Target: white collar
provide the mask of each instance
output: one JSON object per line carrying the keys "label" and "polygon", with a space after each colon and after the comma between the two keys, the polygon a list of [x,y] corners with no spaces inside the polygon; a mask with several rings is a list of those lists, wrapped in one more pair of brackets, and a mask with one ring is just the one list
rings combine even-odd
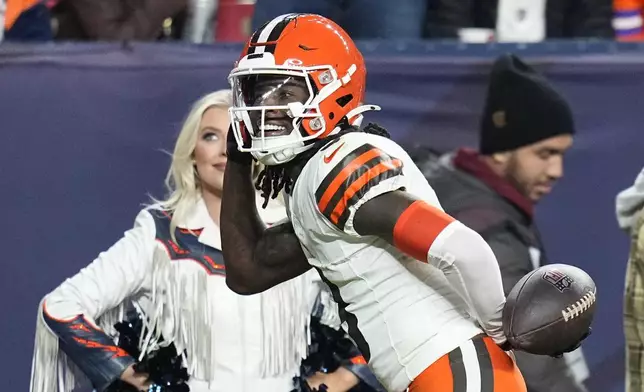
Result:
{"label": "white collar", "polygon": [[203,198],[199,197],[198,199],[183,219],[176,223],[179,228],[198,231],[201,230],[199,237],[199,242],[217,249],[221,249],[220,228],[215,223],[210,216]]}
{"label": "white collar", "polygon": [[[184,218],[176,223],[179,228],[198,231],[201,230],[199,241],[204,244],[213,247],[217,249],[221,249],[220,229],[215,223],[210,216],[203,198],[199,197],[197,201]],[[270,200],[266,208],[262,208],[263,199],[258,193],[256,196],[256,207],[261,218],[266,224],[271,225],[279,222],[287,218],[285,206],[280,198]]]}

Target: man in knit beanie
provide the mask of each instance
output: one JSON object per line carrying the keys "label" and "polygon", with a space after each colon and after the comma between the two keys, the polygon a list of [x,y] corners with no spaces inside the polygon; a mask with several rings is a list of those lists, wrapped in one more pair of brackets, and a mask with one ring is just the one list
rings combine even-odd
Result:
{"label": "man in knit beanie", "polygon": [[[461,149],[445,156],[425,174],[438,196],[446,212],[476,231],[490,244],[500,265],[506,295],[522,277],[547,261],[533,217],[535,204],[551,190],[556,181],[563,177],[563,160],[565,152],[571,147],[575,130],[571,109],[565,100],[544,77],[514,55],[504,55],[495,61],[491,72],[487,97],[480,124],[480,138],[479,151]],[[515,352],[518,364],[524,376],[529,392],[584,392],[583,380],[588,377],[588,370],[580,350],[559,358],[532,355],[522,352]]]}
{"label": "man in knit beanie", "polygon": [[487,99],[481,120],[479,152],[491,170],[511,183],[521,193],[531,201],[536,202],[551,189],[552,185],[563,175],[563,153],[572,145],[572,137],[575,131],[571,109],[565,100],[548,82],[545,78],[515,56],[507,55],[497,60],[492,69]]}

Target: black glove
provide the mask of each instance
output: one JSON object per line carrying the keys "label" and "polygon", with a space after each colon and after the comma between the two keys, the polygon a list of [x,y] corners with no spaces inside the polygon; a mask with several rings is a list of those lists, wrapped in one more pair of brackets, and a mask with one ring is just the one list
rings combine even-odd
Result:
{"label": "black glove", "polygon": [[572,346],[563,350],[560,352],[551,355],[552,357],[557,358],[561,358],[566,353],[571,352],[575,350],[580,347],[582,342],[592,333],[592,328],[589,327],[588,331],[584,334],[578,342]]}
{"label": "black glove", "polygon": [[239,151],[237,142],[235,138],[233,129],[232,124],[229,128],[227,136],[227,159],[236,163],[250,165],[253,161],[253,156],[249,153]]}

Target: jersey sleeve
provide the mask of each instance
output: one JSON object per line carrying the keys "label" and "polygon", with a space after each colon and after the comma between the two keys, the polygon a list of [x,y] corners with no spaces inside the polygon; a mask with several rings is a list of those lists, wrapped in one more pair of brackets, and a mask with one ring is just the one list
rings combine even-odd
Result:
{"label": "jersey sleeve", "polygon": [[326,147],[319,158],[315,194],[315,201],[318,212],[333,226],[338,230],[352,236],[360,236],[353,228],[353,221],[356,211],[366,202],[382,194],[407,187],[407,179],[403,173],[403,160],[397,157],[393,149],[378,140],[371,140],[363,141],[365,135],[357,134],[342,138]]}

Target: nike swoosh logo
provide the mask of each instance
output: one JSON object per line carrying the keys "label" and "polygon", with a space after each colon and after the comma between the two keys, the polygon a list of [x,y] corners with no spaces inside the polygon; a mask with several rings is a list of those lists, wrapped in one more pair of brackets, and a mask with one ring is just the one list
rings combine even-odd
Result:
{"label": "nike swoosh logo", "polygon": [[324,157],[324,162],[328,164],[333,158],[339,150],[343,147],[344,143],[344,141],[342,144],[335,149],[332,153],[327,156]]}

